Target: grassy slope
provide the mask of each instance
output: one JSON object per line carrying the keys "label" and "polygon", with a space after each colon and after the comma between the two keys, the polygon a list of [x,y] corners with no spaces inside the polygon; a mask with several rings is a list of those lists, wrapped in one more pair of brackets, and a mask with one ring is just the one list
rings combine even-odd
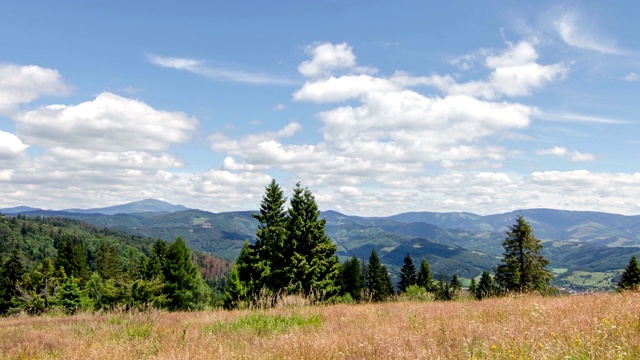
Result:
{"label": "grassy slope", "polygon": [[640,310],[640,293],[617,294],[608,293],[587,296],[547,297],[514,297],[476,301],[426,303],[406,302],[316,307],[290,306],[268,310],[218,311],[187,313],[82,314],[72,317],[0,318],[0,358],[105,359],[139,358],[174,359],[232,359],[236,358],[269,359],[293,358],[298,359],[394,359],[398,358],[417,359],[486,359],[529,358],[542,359],[587,358],[607,359],[640,357],[640,328],[637,323]]}

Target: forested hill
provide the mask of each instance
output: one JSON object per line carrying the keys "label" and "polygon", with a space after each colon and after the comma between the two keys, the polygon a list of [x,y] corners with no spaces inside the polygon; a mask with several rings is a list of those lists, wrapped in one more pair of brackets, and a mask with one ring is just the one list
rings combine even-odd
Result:
{"label": "forested hill", "polygon": [[[156,239],[152,238],[123,232],[105,227],[99,227],[78,220],[59,217],[29,216],[22,215],[12,216],[0,215],[0,263],[9,257],[13,251],[17,250],[25,270],[29,271],[42,262],[47,258],[55,259],[62,242],[67,239],[82,243],[86,255],[88,270],[92,271],[96,270],[97,255],[101,244],[115,249],[119,262],[125,270],[129,266],[137,266],[150,255]],[[221,280],[231,266],[229,262],[220,258],[193,250],[193,259],[200,268],[205,281],[213,285]]]}

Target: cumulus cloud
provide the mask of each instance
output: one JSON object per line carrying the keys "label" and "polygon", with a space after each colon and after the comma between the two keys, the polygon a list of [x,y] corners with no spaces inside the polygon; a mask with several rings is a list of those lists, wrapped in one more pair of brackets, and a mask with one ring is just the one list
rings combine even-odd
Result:
{"label": "cumulus cloud", "polygon": [[579,162],[590,161],[595,158],[593,154],[587,153],[583,153],[576,151],[570,151],[564,147],[557,146],[547,149],[540,149],[536,151],[536,154],[541,155],[549,155],[561,157],[569,157],[572,161]]}
{"label": "cumulus cloud", "polygon": [[588,30],[590,29],[581,22],[579,16],[575,13],[566,13],[559,17],[554,23],[555,28],[562,40],[567,44],[573,47],[605,54],[616,54],[614,55],[624,54],[624,51],[618,48],[613,40],[605,38]]}
{"label": "cumulus cloud", "polygon": [[295,85],[294,81],[288,79],[276,77],[268,74],[227,68],[217,68],[208,66],[200,60],[187,58],[167,57],[150,54],[146,56],[150,63],[163,67],[184,71],[215,80],[229,81],[242,83],[264,85]]}
{"label": "cumulus cloud", "polygon": [[626,77],[622,78],[627,81],[632,82],[636,81],[640,78],[638,74],[634,72],[631,72],[624,76]]}
{"label": "cumulus cloud", "polygon": [[17,136],[11,133],[5,132],[0,130],[0,160],[8,160],[17,158],[19,155],[23,154],[28,147],[28,145],[24,144]]}
{"label": "cumulus cloud", "polygon": [[105,91],[94,100],[75,105],[51,105],[21,113],[15,117],[18,136],[29,144],[37,144],[42,146],[103,151],[159,151],[167,149],[169,145],[182,143],[188,140],[191,132],[197,127],[197,120],[182,113],[157,110],[141,101],[122,97]]}
{"label": "cumulus cloud", "polygon": [[434,87],[450,95],[465,95],[492,100],[505,96],[510,97],[525,96],[566,75],[569,69],[565,64],[561,63],[546,65],[539,64],[537,60],[539,56],[535,48],[536,39],[532,40],[524,40],[515,44],[507,42],[507,49],[497,54],[492,54],[488,50],[484,51],[485,57],[485,66],[492,71],[487,80],[479,81],[471,81],[459,84],[451,75],[412,76],[402,71],[397,71],[391,79],[394,82],[404,86],[415,86],[422,85]]}
{"label": "cumulus cloud", "polygon": [[18,105],[31,102],[44,95],[65,95],[70,92],[70,88],[63,80],[58,71],[33,65],[24,66],[11,64],[0,64],[0,113],[11,111]]}

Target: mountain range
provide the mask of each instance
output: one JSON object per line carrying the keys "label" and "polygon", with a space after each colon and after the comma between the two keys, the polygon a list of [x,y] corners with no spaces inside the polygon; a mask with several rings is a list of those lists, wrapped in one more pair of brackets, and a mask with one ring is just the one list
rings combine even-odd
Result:
{"label": "mountain range", "polygon": [[[484,215],[462,212],[439,213],[435,212],[414,212],[385,217],[365,217],[345,215],[331,210],[322,212],[321,216],[326,220],[326,234],[337,243],[339,257],[355,255],[366,260],[374,247],[393,275],[397,273],[405,256],[409,253],[416,263],[425,257],[436,274],[453,274],[468,279],[496,266],[500,259],[505,230],[514,223],[517,215],[522,214],[532,226],[535,236],[543,241],[543,254],[551,261],[550,268],[556,275],[555,284],[576,289],[608,288],[632,255],[640,255],[640,216],[627,216],[608,213],[543,209],[525,209],[502,214]],[[111,207],[87,209],[43,210],[24,206],[20,207],[0,209],[3,214],[23,214],[29,216],[54,216],[78,219],[97,226],[106,227],[136,235],[173,240],[180,236],[194,249],[232,260],[237,256],[244,240],[254,241],[258,222],[251,216],[258,211],[213,213],[151,199]]]}

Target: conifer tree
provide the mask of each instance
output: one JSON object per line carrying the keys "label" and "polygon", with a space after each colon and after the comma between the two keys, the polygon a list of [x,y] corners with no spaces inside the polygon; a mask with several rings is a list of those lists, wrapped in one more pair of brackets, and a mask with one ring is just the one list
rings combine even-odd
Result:
{"label": "conifer tree", "polygon": [[230,270],[225,286],[225,291],[223,305],[225,309],[231,309],[238,308],[240,303],[245,300],[245,290],[243,284],[240,280],[237,266],[235,266]]}
{"label": "conifer tree", "polygon": [[100,244],[96,253],[96,270],[101,277],[106,280],[114,278],[115,279],[119,279],[122,274],[122,270],[117,251],[114,246],[110,246],[103,241]]}
{"label": "conifer tree", "polygon": [[83,294],[78,284],[78,280],[73,276],[71,276],[66,278],[64,282],[61,285],[59,290],[57,294],[57,300],[58,304],[64,308],[66,312],[72,315],[76,313],[82,306]]}
{"label": "conifer tree", "polygon": [[341,295],[349,294],[353,300],[360,301],[362,296],[362,291],[364,287],[364,279],[362,271],[362,267],[359,259],[354,254],[351,259],[344,262],[341,267],[340,278],[340,289]]}
{"label": "conifer tree", "polygon": [[368,265],[368,273],[367,286],[370,297],[372,301],[383,301],[393,294],[393,289],[388,272],[385,266],[382,265],[375,249],[372,249]]}
{"label": "conifer tree", "polygon": [[190,250],[182,238],[178,237],[176,241],[170,244],[166,251],[166,255],[164,273],[165,292],[168,298],[168,305],[170,310],[201,310],[208,302],[210,289],[206,285],[197,267],[192,263]]}
{"label": "conifer tree", "polygon": [[433,275],[430,269],[430,267],[426,259],[423,258],[421,262],[419,270],[416,279],[416,285],[422,287],[428,291],[434,291],[433,280]]}
{"label": "conifer tree", "polygon": [[54,262],[54,266],[56,269],[63,268],[64,272],[66,276],[73,276],[85,283],[89,276],[89,272],[87,260],[87,255],[84,243],[80,240],[69,235],[63,238],[58,248],[58,252]]}
{"label": "conifer tree", "polygon": [[17,249],[13,249],[9,258],[4,262],[0,268],[0,315],[5,314],[12,308],[16,306],[16,302],[14,298],[17,293],[16,286],[19,280],[21,279],[25,272],[19,252]]}
{"label": "conifer tree", "polygon": [[498,291],[497,286],[494,281],[490,273],[486,271],[483,271],[480,280],[474,293],[475,297],[479,300],[484,298],[493,296],[497,295]]}
{"label": "conifer tree", "polygon": [[326,219],[319,219],[320,213],[316,201],[309,189],[303,187],[298,183],[291,198],[287,221],[287,249],[292,250],[290,257],[290,265],[285,271],[290,275],[290,290],[307,295],[313,294],[317,300],[322,301],[335,297],[339,291],[337,284],[340,268],[340,264],[336,255],[337,249],[336,245],[326,236],[325,229]]}
{"label": "conifer tree", "polygon": [[507,237],[503,242],[504,251],[501,263],[495,270],[495,280],[501,287],[507,291],[520,292],[527,292],[534,291],[547,292],[550,288],[550,283],[553,278],[552,273],[545,268],[549,263],[547,259],[539,253],[542,248],[539,239],[535,238],[531,227],[522,215],[518,215],[515,224],[509,227],[509,231],[506,232]]}
{"label": "conifer tree", "polygon": [[282,190],[274,179],[266,188],[261,204],[259,214],[253,214],[254,218],[258,220],[259,226],[256,232],[257,241],[251,249],[251,264],[253,268],[252,292],[257,293],[264,287],[274,293],[281,291],[288,285],[291,278],[287,272],[290,267],[291,248],[296,246],[290,242],[285,246],[286,236],[286,215],[284,207],[286,200]]}
{"label": "conifer tree", "polygon": [[144,278],[150,280],[154,279],[158,279],[162,280],[164,277],[164,271],[166,258],[166,254],[168,249],[167,243],[163,240],[158,239],[153,245],[151,254],[147,261],[145,262],[144,267]]}
{"label": "conifer tree", "polygon": [[405,292],[408,286],[415,285],[417,281],[416,270],[411,258],[408,253],[404,259],[403,267],[400,270],[400,281],[398,287],[400,292]]}
{"label": "conifer tree", "polygon": [[640,286],[640,267],[638,263],[637,257],[635,255],[631,257],[629,262],[617,283],[618,288],[621,290],[637,290]]}

